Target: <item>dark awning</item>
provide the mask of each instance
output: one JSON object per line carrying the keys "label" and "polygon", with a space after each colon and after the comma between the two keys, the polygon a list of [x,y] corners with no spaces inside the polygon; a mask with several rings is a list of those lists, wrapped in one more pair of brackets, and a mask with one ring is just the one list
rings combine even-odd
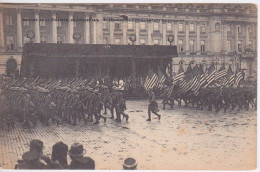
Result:
{"label": "dark awning", "polygon": [[24,53],[23,58],[42,57],[69,57],[94,58],[92,57],[99,58],[97,57],[106,58],[129,58],[127,57],[136,58],[170,58],[177,57],[177,50],[176,46],[172,46],[150,45],[117,45],[95,44],[67,44],[45,43],[28,43],[24,45],[23,53]]}

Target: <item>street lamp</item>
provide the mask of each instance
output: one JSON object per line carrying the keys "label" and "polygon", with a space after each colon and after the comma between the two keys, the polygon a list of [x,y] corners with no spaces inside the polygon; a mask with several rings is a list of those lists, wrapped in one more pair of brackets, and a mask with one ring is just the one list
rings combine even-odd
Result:
{"label": "street lamp", "polygon": [[174,35],[170,34],[168,37],[168,41],[170,44],[171,47],[173,40],[174,42]]}
{"label": "street lamp", "polygon": [[73,35],[73,39],[76,40],[77,45],[78,43],[78,42],[81,38],[81,34],[79,33],[74,33]]}
{"label": "street lamp", "polygon": [[134,43],[136,40],[136,35],[135,34],[131,34],[129,38],[132,43],[133,46],[134,44]]}
{"label": "street lamp", "polygon": [[33,43],[32,39],[35,37],[35,33],[31,30],[29,30],[29,32],[28,30],[26,34],[27,38],[31,39],[30,40],[30,43]]}

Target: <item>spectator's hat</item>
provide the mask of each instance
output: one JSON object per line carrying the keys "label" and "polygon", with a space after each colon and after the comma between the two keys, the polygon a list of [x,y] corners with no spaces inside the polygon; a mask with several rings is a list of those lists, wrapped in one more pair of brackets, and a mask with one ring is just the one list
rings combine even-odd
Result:
{"label": "spectator's hat", "polygon": [[127,158],[124,160],[123,167],[125,170],[135,170],[137,166],[137,161],[133,158],[129,158],[131,157]]}
{"label": "spectator's hat", "polygon": [[58,142],[54,144],[52,148],[52,159],[54,160],[58,159],[59,155],[67,154],[65,155],[67,155],[68,150],[68,146],[62,142]]}
{"label": "spectator's hat", "polygon": [[70,150],[69,151],[69,155],[73,157],[78,157],[83,155],[87,152],[85,151],[87,150],[83,149],[83,145],[79,143],[74,143],[73,145],[72,143]]}
{"label": "spectator's hat", "polygon": [[40,153],[36,151],[27,151],[29,152],[25,152],[22,156],[23,161],[28,164],[34,164],[39,161],[40,155]]}
{"label": "spectator's hat", "polygon": [[43,142],[42,141],[37,139],[34,139],[30,141],[30,151],[34,151],[41,152],[43,148]]}

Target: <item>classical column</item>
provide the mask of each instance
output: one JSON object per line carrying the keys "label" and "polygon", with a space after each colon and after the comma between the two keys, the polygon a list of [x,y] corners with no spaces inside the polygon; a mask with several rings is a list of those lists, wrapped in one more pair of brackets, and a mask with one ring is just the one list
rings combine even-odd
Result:
{"label": "classical column", "polygon": [[176,20],[174,23],[174,43],[177,47],[178,43],[178,23]]}
{"label": "classical column", "polygon": [[57,43],[57,26],[56,15],[56,11],[52,11],[52,17],[53,21],[51,22],[52,26],[51,32],[52,40],[51,38],[52,43]]}
{"label": "classical column", "polygon": [[245,26],[246,30],[246,38],[245,36],[246,40],[245,38],[246,46],[248,46],[249,42],[249,38],[248,25]]}
{"label": "classical column", "polygon": [[3,22],[3,18],[2,9],[0,9],[0,52],[3,52],[5,48],[4,37],[4,31]]}
{"label": "classical column", "polygon": [[189,47],[189,24],[188,21],[185,25],[186,34],[185,35],[185,54],[188,55],[190,54]]}
{"label": "classical column", "polygon": [[148,45],[152,45],[152,36],[151,38],[152,30],[152,22],[147,22],[148,26],[147,28],[147,32],[148,40],[147,39]]}
{"label": "classical column", "polygon": [[127,21],[123,21],[122,24],[123,38],[123,44],[125,44],[126,46],[127,42],[127,38],[128,40],[127,35]]}
{"label": "classical column", "polygon": [[113,44],[114,42],[114,29],[115,23],[112,21],[110,21],[109,24],[109,32],[110,36],[109,40],[110,44]]}
{"label": "classical column", "polygon": [[68,24],[68,33],[67,37],[68,39],[68,43],[73,43],[73,39],[74,25],[72,20],[73,18],[73,12],[69,12],[68,21],[69,19]]}
{"label": "classical column", "polygon": [[228,53],[227,42],[227,26],[224,22],[222,25],[223,25],[223,43],[224,41],[223,45],[223,49],[226,55]]}
{"label": "classical column", "polygon": [[197,22],[196,27],[196,39],[197,37],[196,42],[197,40],[196,45],[196,49],[197,53],[196,51],[197,55],[200,55],[200,24],[201,23]]}
{"label": "classical column", "polygon": [[17,47],[18,49],[22,49],[22,20],[21,13],[21,9],[17,9]]}
{"label": "classical column", "polygon": [[40,33],[39,18],[39,11],[37,10],[35,10],[35,18],[34,16],[35,20],[35,23],[34,21],[35,25],[35,31],[34,29],[35,35],[35,43],[40,43]]}
{"label": "classical column", "polygon": [[89,22],[90,18],[88,13],[86,13],[85,16],[86,21],[84,23],[84,43],[86,44],[90,44],[90,20]]}
{"label": "classical column", "polygon": [[96,21],[94,21],[93,20],[91,29],[92,31],[92,44],[97,44],[96,33]]}
{"label": "classical column", "polygon": [[96,43],[98,44],[102,44],[103,42],[103,18],[101,13],[97,13],[99,14],[96,14],[96,18],[98,21],[96,23]]}
{"label": "classical column", "polygon": [[136,29],[136,45],[140,45],[140,36],[139,35],[140,23],[138,21],[135,23]]}
{"label": "classical column", "polygon": [[238,25],[235,25],[235,46],[234,50],[237,51],[238,51]]}
{"label": "classical column", "polygon": [[163,41],[163,45],[167,45],[167,41],[166,32],[167,27],[166,29],[166,22],[163,22],[162,26],[163,28],[162,29]]}

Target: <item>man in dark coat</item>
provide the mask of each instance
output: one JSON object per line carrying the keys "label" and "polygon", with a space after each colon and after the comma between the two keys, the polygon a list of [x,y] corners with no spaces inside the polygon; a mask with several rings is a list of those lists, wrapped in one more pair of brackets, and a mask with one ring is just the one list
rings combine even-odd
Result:
{"label": "man in dark coat", "polygon": [[83,150],[83,145],[78,143],[73,143],[75,144],[72,144],[70,149],[69,152],[70,157],[72,161],[71,161],[70,165],[70,169],[95,169],[95,162],[92,158],[88,157],[84,157],[85,152],[86,152],[84,148]]}

